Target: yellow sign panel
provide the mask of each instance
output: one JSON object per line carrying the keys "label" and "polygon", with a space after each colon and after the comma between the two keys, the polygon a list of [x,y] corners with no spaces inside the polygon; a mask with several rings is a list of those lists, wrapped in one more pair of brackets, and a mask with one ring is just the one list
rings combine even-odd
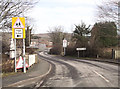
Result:
{"label": "yellow sign panel", "polygon": [[13,17],[12,20],[12,38],[15,39],[25,39],[25,18],[23,17]]}

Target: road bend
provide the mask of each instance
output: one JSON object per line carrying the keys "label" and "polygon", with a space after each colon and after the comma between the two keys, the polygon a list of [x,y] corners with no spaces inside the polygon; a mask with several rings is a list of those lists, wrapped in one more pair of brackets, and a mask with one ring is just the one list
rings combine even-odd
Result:
{"label": "road bend", "polygon": [[53,73],[39,86],[42,87],[118,87],[118,75],[119,77],[118,70],[118,65],[116,64],[107,63],[95,61],[85,60],[79,59],[75,59],[60,57],[42,53],[40,53],[41,57],[47,61],[51,62],[52,65],[54,65],[54,73]]}

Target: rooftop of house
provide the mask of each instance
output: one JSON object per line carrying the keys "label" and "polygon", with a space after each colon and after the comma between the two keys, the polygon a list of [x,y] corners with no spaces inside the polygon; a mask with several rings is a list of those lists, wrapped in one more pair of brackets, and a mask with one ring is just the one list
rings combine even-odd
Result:
{"label": "rooftop of house", "polygon": [[38,42],[38,39],[31,39],[31,42]]}

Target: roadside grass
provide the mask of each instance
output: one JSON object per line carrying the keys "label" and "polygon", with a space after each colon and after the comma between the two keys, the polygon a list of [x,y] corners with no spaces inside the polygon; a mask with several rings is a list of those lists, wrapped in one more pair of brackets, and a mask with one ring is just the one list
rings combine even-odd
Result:
{"label": "roadside grass", "polygon": [[70,58],[69,57],[74,59],[83,60],[90,60],[103,61],[117,61],[114,59],[110,59],[104,58],[98,57],[100,58],[92,57],[79,57],[79,58],[76,56],[64,56],[66,57]]}
{"label": "roadside grass", "polygon": [[[0,66],[2,67],[1,70],[2,68],[1,72],[2,71],[1,75],[3,75],[0,77],[6,77],[12,75],[20,74],[23,73],[23,69],[18,69],[17,72],[14,72],[15,68],[14,63],[15,62],[14,59],[11,59],[7,56],[3,54],[2,59],[2,64]],[[17,58],[17,62],[16,63],[18,62],[19,58]],[[25,69],[28,70],[28,68]],[[26,61],[27,61],[27,60],[26,59]]]}
{"label": "roadside grass", "polygon": [[13,72],[8,72],[6,73],[2,73],[2,77],[6,77],[12,75],[18,74],[18,71],[17,73]]}
{"label": "roadside grass", "polygon": [[120,64],[119,60],[115,59],[111,59],[103,58],[98,57],[100,58],[97,58],[93,57],[95,58],[89,57],[79,57],[79,58],[75,56],[64,56],[66,57],[70,58],[69,57],[74,59],[72,60],[76,59],[81,60],[86,60],[95,61],[104,62],[116,64]]}
{"label": "roadside grass", "polygon": [[79,57],[79,58],[76,56],[66,56],[64,57],[68,57],[76,59],[99,59],[97,58],[93,57],[95,58],[91,57]]}
{"label": "roadside grass", "polygon": [[2,58],[2,65],[1,63],[2,69],[2,75],[1,73],[2,77],[5,77],[10,75],[14,75],[18,73],[19,72],[15,73],[14,70],[14,60],[10,59],[9,56],[2,54],[3,55]]}

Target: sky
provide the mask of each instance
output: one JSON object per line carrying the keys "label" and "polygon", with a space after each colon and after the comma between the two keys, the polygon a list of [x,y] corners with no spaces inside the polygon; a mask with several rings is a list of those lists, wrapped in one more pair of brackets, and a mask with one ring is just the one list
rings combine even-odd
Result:
{"label": "sky", "polygon": [[94,24],[96,21],[96,15],[97,5],[101,3],[101,0],[40,0],[39,3],[35,4],[37,5],[29,11],[27,12],[27,16],[33,19],[30,22],[31,26],[33,26],[35,32],[34,32],[35,34],[42,33],[46,33],[51,29],[57,26],[59,26],[63,27],[65,33],[66,32],[72,32],[74,30],[75,24],[77,25],[81,23],[81,21],[85,22],[88,25],[94,25]]}

